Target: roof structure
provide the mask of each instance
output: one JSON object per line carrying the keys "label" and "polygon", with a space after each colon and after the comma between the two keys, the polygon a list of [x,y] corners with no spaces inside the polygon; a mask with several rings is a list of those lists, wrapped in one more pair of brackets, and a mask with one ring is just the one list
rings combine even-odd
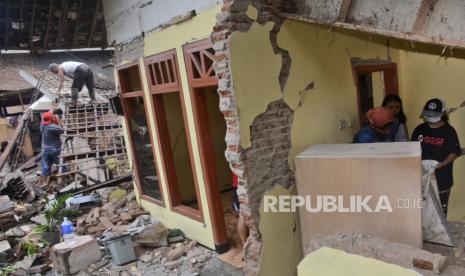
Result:
{"label": "roof structure", "polygon": [[102,47],[107,47],[106,31],[103,14],[102,0],[89,1],[77,0],[0,0],[0,49],[17,50],[30,50],[34,52],[41,52],[52,49],[68,49]]}
{"label": "roof structure", "polygon": [[[53,100],[59,97],[56,93],[59,83],[57,75],[52,73],[47,70],[34,70],[28,71],[24,70],[20,70],[20,74],[27,82],[33,86],[37,86],[40,91],[49,98]],[[94,75],[96,100],[100,102],[108,102],[108,99],[116,95],[116,90],[113,82]],[[61,93],[66,98],[71,98],[71,91],[72,79],[65,76],[64,86]],[[84,86],[79,95],[78,103],[88,103],[90,99],[87,88]]]}
{"label": "roof structure", "polygon": [[465,48],[465,21],[463,15],[465,8],[465,1],[459,0],[410,0],[406,1],[386,0],[331,0],[325,1],[303,0],[295,0],[293,5],[289,5],[282,16],[286,18],[350,29],[419,42],[455,47]]}

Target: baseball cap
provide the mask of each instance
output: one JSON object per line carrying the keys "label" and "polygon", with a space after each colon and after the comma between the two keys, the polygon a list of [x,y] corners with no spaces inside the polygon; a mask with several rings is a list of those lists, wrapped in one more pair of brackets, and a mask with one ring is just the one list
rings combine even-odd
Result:
{"label": "baseball cap", "polygon": [[42,120],[43,118],[42,123],[43,125],[47,125],[51,123],[53,116],[52,112],[46,112],[42,114]]}
{"label": "baseball cap", "polygon": [[380,107],[369,110],[366,115],[372,125],[377,128],[382,128],[386,125],[393,122],[394,121],[394,117],[393,113],[389,108],[385,107]]}
{"label": "baseball cap", "polygon": [[446,109],[445,102],[440,99],[436,98],[427,101],[421,114],[422,116],[427,117],[439,117],[443,115],[445,113]]}

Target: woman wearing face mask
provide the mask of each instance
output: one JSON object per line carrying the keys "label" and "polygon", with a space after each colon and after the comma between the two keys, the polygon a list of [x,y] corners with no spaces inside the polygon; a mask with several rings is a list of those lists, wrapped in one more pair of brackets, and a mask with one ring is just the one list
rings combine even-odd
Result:
{"label": "woman wearing face mask", "polygon": [[460,143],[455,129],[448,123],[445,104],[442,100],[436,98],[428,101],[425,106],[421,115],[426,122],[421,124],[415,128],[412,137],[412,141],[419,141],[421,144],[423,160],[435,160],[439,162],[435,172],[438,185],[439,195],[444,213],[447,217],[447,209],[451,188],[453,184],[453,162],[461,153]]}

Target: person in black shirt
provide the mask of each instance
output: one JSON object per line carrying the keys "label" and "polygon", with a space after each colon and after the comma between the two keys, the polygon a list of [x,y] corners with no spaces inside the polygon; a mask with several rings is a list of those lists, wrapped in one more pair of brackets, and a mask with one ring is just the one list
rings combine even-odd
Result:
{"label": "person in black shirt", "polygon": [[435,160],[439,162],[435,172],[438,185],[439,195],[444,213],[447,217],[447,209],[451,188],[453,184],[453,162],[461,153],[461,149],[458,137],[456,131],[448,122],[446,111],[445,104],[442,100],[436,98],[428,101],[423,109],[422,116],[425,122],[416,127],[412,135],[411,141],[419,141],[421,144],[423,160]]}

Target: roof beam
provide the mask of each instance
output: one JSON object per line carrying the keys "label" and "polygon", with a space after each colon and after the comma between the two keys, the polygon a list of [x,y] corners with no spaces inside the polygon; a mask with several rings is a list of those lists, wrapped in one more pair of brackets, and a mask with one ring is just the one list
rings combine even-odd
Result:
{"label": "roof beam", "polygon": [[66,20],[67,12],[67,0],[62,0],[62,5],[60,14],[59,27],[55,45],[55,48],[60,48],[63,35],[64,24]]}
{"label": "roof beam", "polygon": [[21,0],[20,3],[20,19],[19,24],[18,41],[18,47],[16,48],[20,48],[21,40],[22,40],[23,28],[24,22],[23,18],[24,12],[24,0]]}
{"label": "roof beam", "polygon": [[340,22],[344,22],[347,20],[348,12],[349,14],[350,7],[352,0],[342,0],[341,2],[339,11],[336,21]]}
{"label": "roof beam", "polygon": [[94,14],[92,24],[91,31],[90,31],[87,43],[87,47],[91,47],[92,43],[92,39],[95,32],[96,25],[97,21],[97,19],[101,6],[101,0],[97,0]]}
{"label": "roof beam", "polygon": [[429,12],[430,11],[437,0],[422,0],[421,4],[418,10],[415,21],[412,28],[412,32],[413,34],[417,34],[421,33],[426,22],[427,17]]}
{"label": "roof beam", "polygon": [[33,50],[33,44],[34,26],[34,22],[36,6],[37,0],[34,0],[33,5],[31,20],[30,25],[31,23],[30,30],[29,44],[29,48],[32,52]]}
{"label": "roof beam", "polygon": [[50,28],[52,17],[53,4],[53,0],[50,0],[49,4],[48,19],[45,35],[43,39],[43,51],[45,51],[47,49],[48,45],[48,38],[50,30]]}
{"label": "roof beam", "polygon": [[75,27],[74,30],[72,40],[72,48],[75,48],[76,38],[77,33],[79,29],[79,20],[81,16],[81,13],[83,4],[83,0],[80,0],[80,1],[77,14]]}
{"label": "roof beam", "polygon": [[7,49],[8,49],[8,40],[9,20],[9,16],[10,4],[9,6],[10,1],[8,0],[6,2],[6,8],[5,25],[4,42],[4,48]]}

